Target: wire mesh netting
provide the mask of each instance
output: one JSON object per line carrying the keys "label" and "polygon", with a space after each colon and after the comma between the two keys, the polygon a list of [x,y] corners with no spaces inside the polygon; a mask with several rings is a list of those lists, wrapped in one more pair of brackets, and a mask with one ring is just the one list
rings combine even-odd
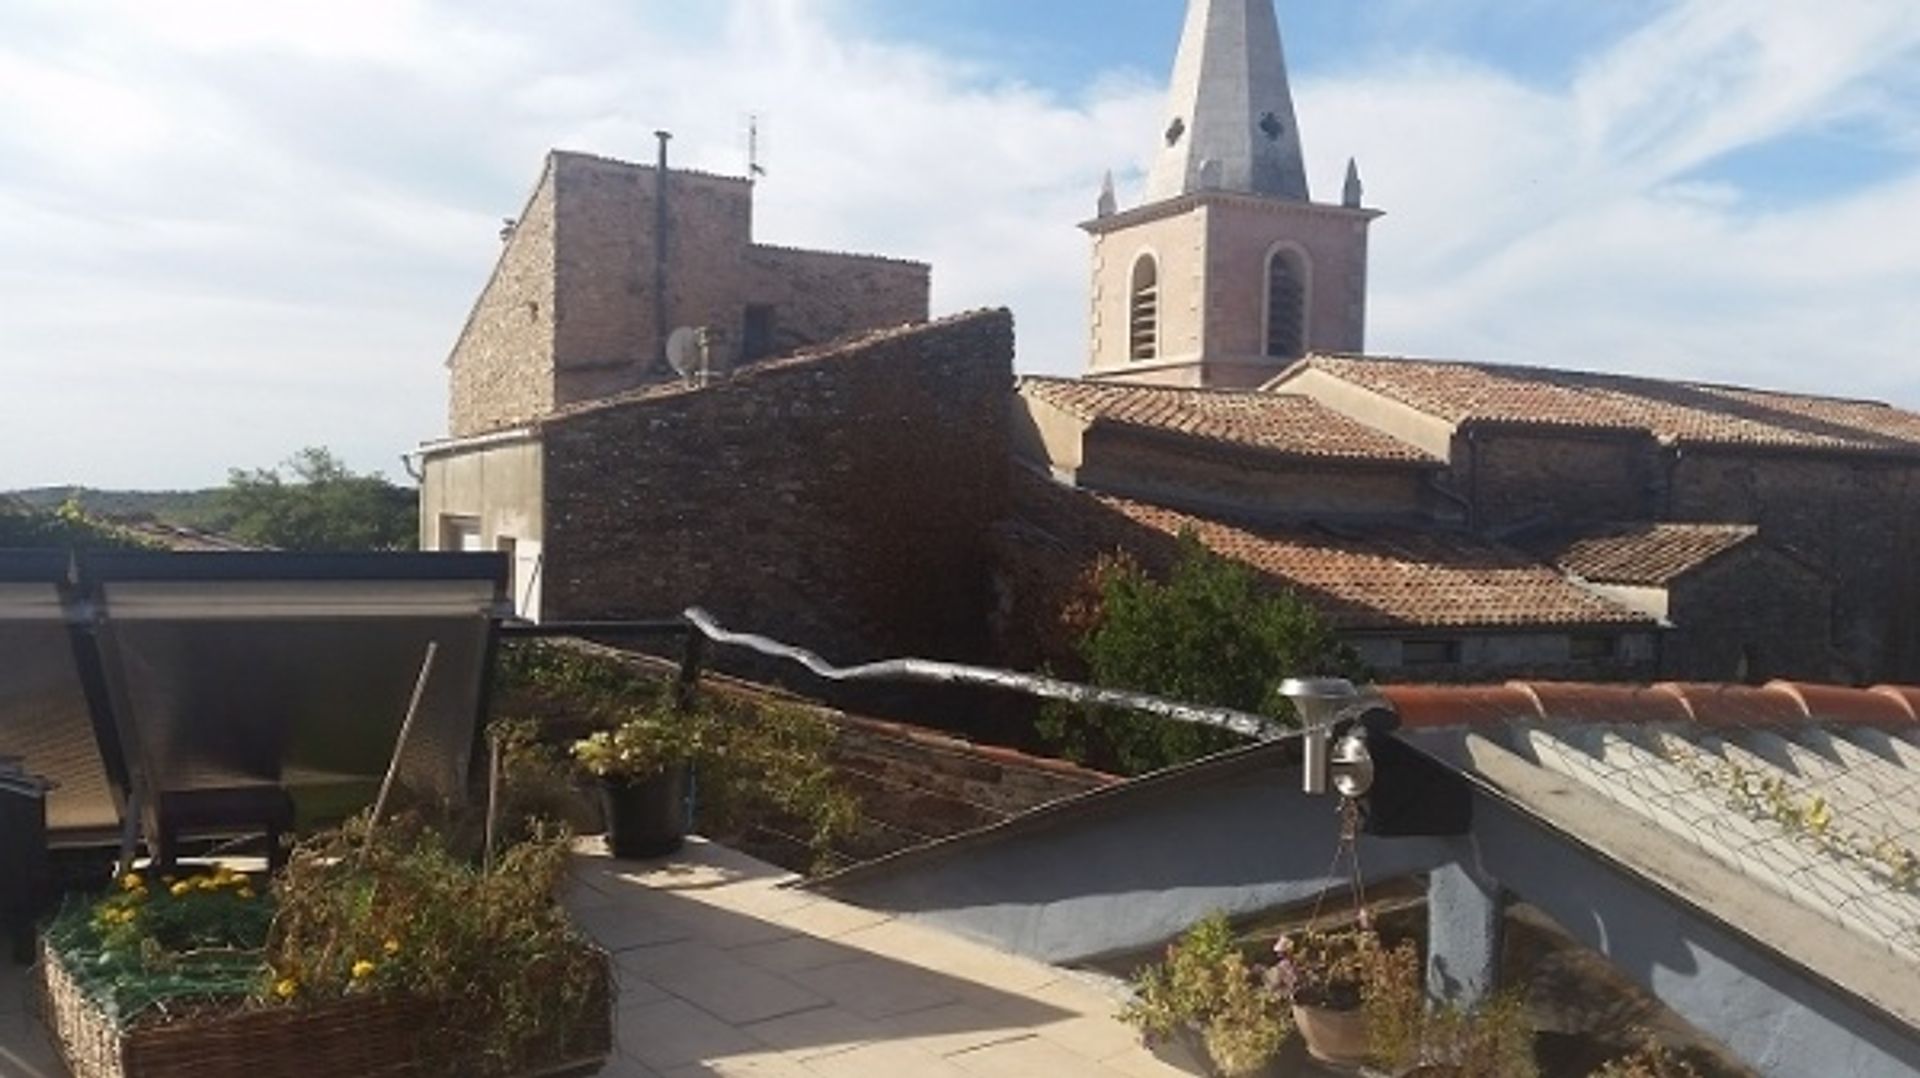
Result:
{"label": "wire mesh netting", "polygon": [[1920,724],[1876,726],[1806,720],[1786,723],[1760,712],[1757,700],[1753,724],[1564,720],[1501,716],[1471,725],[1474,733],[1631,815],[1626,821],[1697,849],[1765,888],[1864,938],[1880,942],[1903,959],[1920,962]]}

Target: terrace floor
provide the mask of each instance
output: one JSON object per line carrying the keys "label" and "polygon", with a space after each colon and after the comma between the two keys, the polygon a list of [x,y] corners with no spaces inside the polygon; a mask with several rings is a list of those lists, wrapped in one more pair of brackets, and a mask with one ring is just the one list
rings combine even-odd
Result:
{"label": "terrace floor", "polygon": [[[591,843],[583,844],[567,899],[581,925],[615,956],[620,982],[614,1058],[602,1078],[696,1078],[707,1075],[800,1078],[1030,1076],[1054,1078],[1180,1075],[1142,1050],[1134,1033],[1111,1017],[1117,1001],[1104,983],[988,949],[914,924],[782,887],[792,875],[718,845],[695,840],[675,859],[637,864],[612,860]],[[25,971],[0,963],[0,1078],[58,1078],[66,1073],[40,1034],[28,1003]]]}

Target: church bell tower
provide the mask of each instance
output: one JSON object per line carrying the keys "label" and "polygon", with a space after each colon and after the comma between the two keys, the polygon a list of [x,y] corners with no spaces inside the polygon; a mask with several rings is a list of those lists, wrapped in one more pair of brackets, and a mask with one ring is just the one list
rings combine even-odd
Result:
{"label": "church bell tower", "polygon": [[1273,0],[1191,0],[1143,205],[1122,211],[1109,185],[1101,194],[1098,217],[1082,226],[1093,238],[1090,378],[1246,389],[1262,384],[1308,351],[1357,352],[1364,350],[1369,226],[1380,213],[1364,208],[1357,165],[1350,162],[1340,206],[1312,202]]}

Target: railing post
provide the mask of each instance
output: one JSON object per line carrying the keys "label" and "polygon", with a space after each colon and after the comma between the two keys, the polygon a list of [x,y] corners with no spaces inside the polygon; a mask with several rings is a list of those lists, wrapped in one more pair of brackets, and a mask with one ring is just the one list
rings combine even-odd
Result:
{"label": "railing post", "polygon": [[706,635],[697,627],[689,623],[684,639],[680,668],[675,684],[674,697],[676,707],[683,711],[690,709],[695,700],[704,664],[708,643]]}

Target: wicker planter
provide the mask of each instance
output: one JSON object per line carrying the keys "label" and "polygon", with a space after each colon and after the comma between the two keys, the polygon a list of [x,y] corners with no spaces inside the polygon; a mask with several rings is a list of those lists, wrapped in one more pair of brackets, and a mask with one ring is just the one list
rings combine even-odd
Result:
{"label": "wicker planter", "polygon": [[[51,1037],[74,1078],[256,1078],[269,1075],[298,1075],[304,1078],[447,1078],[485,1073],[478,1058],[443,1032],[461,1027],[459,1005],[402,998],[366,998],[301,1008],[211,1009],[203,1014],[119,1028],[81,990],[53,950],[42,947],[42,1012]],[[576,1012],[572,1027],[553,1035],[550,1052],[515,1078],[549,1078],[596,1073],[612,1051],[612,993],[610,965],[603,954],[594,1002]]]}

